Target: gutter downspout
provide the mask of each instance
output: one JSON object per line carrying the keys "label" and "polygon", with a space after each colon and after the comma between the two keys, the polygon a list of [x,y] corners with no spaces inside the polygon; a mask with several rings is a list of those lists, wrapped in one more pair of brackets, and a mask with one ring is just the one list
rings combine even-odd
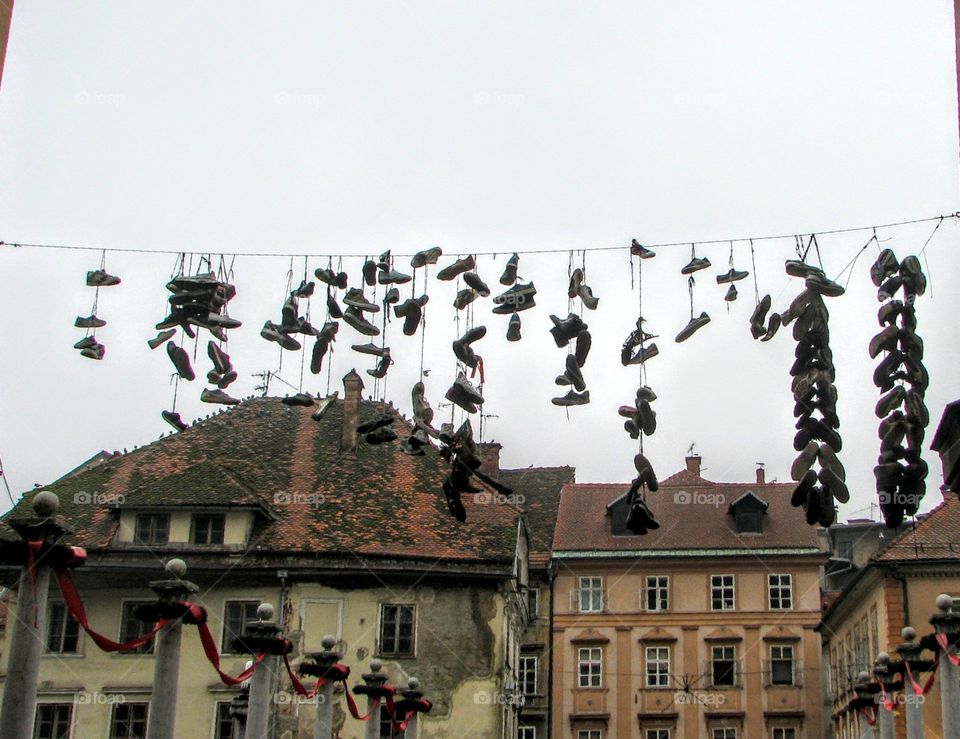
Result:
{"label": "gutter downspout", "polygon": [[[552,645],[553,641],[554,611],[555,579],[557,575],[557,566],[552,558],[547,564],[547,574],[550,586],[549,593],[548,643]],[[553,688],[554,648],[549,649],[548,668],[547,713],[546,738],[550,739],[552,730],[553,716],[553,698],[554,692]]]}

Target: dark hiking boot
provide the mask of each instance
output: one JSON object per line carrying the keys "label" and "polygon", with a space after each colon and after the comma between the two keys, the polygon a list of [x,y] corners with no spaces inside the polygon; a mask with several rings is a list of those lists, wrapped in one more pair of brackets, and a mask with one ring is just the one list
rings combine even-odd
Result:
{"label": "dark hiking boot", "polygon": [[333,294],[328,294],[326,301],[328,312],[330,317],[338,320],[343,318],[343,311]]}
{"label": "dark hiking boot", "polygon": [[300,392],[292,396],[287,396],[281,399],[282,403],[289,406],[310,407],[314,405],[315,401],[314,397],[307,393]]}
{"label": "dark hiking boot", "polygon": [[178,431],[182,431],[187,429],[188,425],[184,422],[182,420],[179,413],[165,410],[161,412],[161,416],[165,422],[166,422]]}
{"label": "dark hiking boot", "polygon": [[648,259],[656,256],[656,253],[637,242],[634,238],[631,243],[630,251],[631,255],[640,257],[642,259]]}
{"label": "dark hiking boot", "polygon": [[177,372],[180,377],[186,380],[191,381],[195,379],[195,373],[191,366],[188,353],[182,348],[171,342],[167,344],[167,353]]}
{"label": "dark hiking boot", "polygon": [[641,430],[646,436],[651,436],[655,433],[657,426],[656,413],[647,401],[641,401],[637,406]]}
{"label": "dark hiking boot", "polygon": [[926,290],[927,280],[922,270],[918,257],[911,255],[903,259],[900,265],[899,273],[903,281],[903,286],[908,295],[922,296]]}
{"label": "dark hiking boot", "polygon": [[87,286],[96,287],[101,287],[114,286],[120,284],[121,280],[119,277],[112,275],[101,269],[92,271],[88,271],[86,275],[86,282]]}
{"label": "dark hiking boot", "polygon": [[508,323],[508,327],[506,335],[507,340],[511,342],[521,341],[521,319],[517,313],[513,313],[510,318]]}
{"label": "dark hiking boot", "polygon": [[398,288],[392,287],[386,291],[382,300],[385,310],[389,310],[389,306],[397,304],[400,302],[400,294]]}
{"label": "dark hiking boot", "polygon": [[450,514],[457,520],[462,523],[466,521],[466,512],[462,502],[460,493],[455,487],[448,476],[444,481],[443,486],[443,491]]}
{"label": "dark hiking boot", "polygon": [[205,389],[201,392],[200,399],[202,402],[227,405],[236,405],[240,403],[240,400],[229,395],[222,390],[218,389],[215,390]]}
{"label": "dark hiking boot", "polygon": [[355,344],[350,348],[360,353],[380,357],[389,355],[389,347],[381,347],[371,342],[364,344]]}
{"label": "dark hiking boot", "polygon": [[561,320],[556,316],[551,314],[550,318],[554,325],[550,332],[553,335],[556,345],[561,348],[566,347],[570,340],[574,339],[581,333],[587,329],[587,324],[584,323],[580,317],[573,313],[569,313],[567,318]]}
{"label": "dark hiking boot", "polygon": [[360,434],[365,434],[370,433],[376,430],[393,424],[394,418],[387,414],[383,414],[371,420],[358,425],[356,430]]}
{"label": "dark hiking boot", "polygon": [[94,314],[87,317],[76,317],[74,326],[80,328],[99,328],[106,325],[106,321],[97,317]]}
{"label": "dark hiking boot", "polygon": [[725,302],[732,302],[737,300],[738,294],[737,288],[734,284],[730,284],[724,298]]}
{"label": "dark hiking boot", "polygon": [[379,283],[383,285],[402,284],[406,284],[412,280],[412,276],[392,269],[388,270],[381,270],[378,276]]}
{"label": "dark hiking boot", "polygon": [[314,344],[311,355],[310,370],[312,374],[319,374],[322,369],[323,360],[329,348],[330,341],[322,337],[318,337]]}
{"label": "dark hiking boot", "polygon": [[811,440],[802,450],[791,466],[791,478],[795,481],[800,482],[806,475],[817,458],[817,453],[820,446],[818,442]]}
{"label": "dark hiking boot", "polygon": [[380,311],[380,306],[372,303],[367,300],[361,288],[352,288],[346,292],[343,298],[343,303],[352,308],[361,311],[375,313]]}
{"label": "dark hiking boot", "polygon": [[817,476],[816,472],[812,470],[808,470],[803,476],[794,490],[791,497],[791,505],[794,507],[800,507],[805,505],[809,495],[810,491],[817,482]]}
{"label": "dark hiking boot", "polygon": [[510,286],[516,283],[519,258],[518,254],[514,253],[507,261],[504,271],[499,280],[500,284],[506,286]]}
{"label": "dark hiking boot", "polygon": [[459,290],[452,305],[459,311],[464,309],[477,298],[478,294],[473,290],[469,288],[466,288]]}
{"label": "dark hiking boot", "polygon": [[331,342],[336,340],[336,336],[340,325],[334,321],[326,321],[324,324],[319,333],[318,338]]}
{"label": "dark hiking boot", "polygon": [[574,388],[579,392],[584,392],[586,385],[575,355],[567,354],[565,361],[566,370],[565,374],[570,380]]}
{"label": "dark hiking boot", "polygon": [[584,284],[579,287],[578,294],[581,299],[585,307],[591,310],[596,310],[600,299],[594,296],[590,287]]}
{"label": "dark hiking boot", "polygon": [[171,328],[159,332],[156,337],[147,341],[148,345],[151,349],[155,349],[173,337],[176,333],[176,329]]}
{"label": "dark hiking boot", "polygon": [[525,284],[517,283],[503,293],[494,297],[493,301],[496,305],[492,312],[496,314],[509,314],[526,310],[535,306],[535,296],[537,292],[535,285],[531,282]]}
{"label": "dark hiking boot", "polygon": [[208,342],[207,352],[208,350],[208,356],[211,360],[216,370],[221,374],[228,372],[232,367],[231,361],[229,355],[224,352],[213,340]]}
{"label": "dark hiking boot", "polygon": [[395,431],[388,427],[382,427],[365,435],[363,440],[372,445],[377,445],[390,442],[395,441],[398,437]]}
{"label": "dark hiking boot", "polygon": [[380,334],[380,329],[368,321],[367,321],[362,312],[354,307],[350,307],[343,313],[343,320],[349,325],[361,334],[369,336],[376,336]]}
{"label": "dark hiking boot", "polygon": [[710,317],[706,312],[702,312],[700,316],[692,319],[690,321],[677,335],[674,340],[678,343],[683,342],[689,338],[700,328],[710,322]]}
{"label": "dark hiking boot", "polygon": [[805,286],[809,289],[814,291],[820,295],[828,297],[837,297],[842,296],[845,292],[845,288],[834,281],[830,280],[823,274],[812,274],[805,279]]}
{"label": "dark hiking boot", "polygon": [[417,252],[411,259],[411,267],[415,269],[428,265],[435,265],[442,253],[441,247],[433,247],[428,249]]}
{"label": "dark hiking boot", "polygon": [[385,348],[385,352],[381,357],[376,368],[366,370],[367,374],[375,378],[380,379],[384,378],[390,365],[393,363],[389,352],[389,348]]}
{"label": "dark hiking boot", "polygon": [[749,271],[738,271],[731,267],[728,272],[721,275],[716,276],[716,280],[718,284],[725,284],[730,283],[744,279],[749,275]]}
{"label": "dark hiking boot", "polygon": [[898,290],[902,287],[904,282],[901,276],[898,274],[890,277],[878,288],[877,299],[880,302],[894,298]]}
{"label": "dark hiking boot", "polygon": [[105,352],[105,345],[98,343],[92,346],[86,347],[80,350],[81,356],[98,361],[103,359]]}
{"label": "dark hiking boot", "polygon": [[890,276],[897,273],[901,268],[892,250],[887,248],[882,250],[876,260],[870,268],[871,279],[874,285],[878,287]]}
{"label": "dark hiking boot", "polygon": [[711,264],[708,258],[703,258],[693,257],[688,264],[681,268],[681,274],[688,275],[703,269],[709,268]]}
{"label": "dark hiking boot", "polygon": [[315,288],[315,283],[312,281],[308,281],[305,279],[301,281],[299,286],[291,292],[291,296],[295,298],[308,298],[313,295]]}
{"label": "dark hiking boot", "polygon": [[475,268],[475,258],[471,255],[464,258],[459,259],[441,270],[437,274],[437,279],[444,281],[449,281],[453,280],[458,276]]}
{"label": "dark hiking boot", "polygon": [[363,282],[368,286],[372,287],[376,285],[377,269],[377,263],[371,260],[368,260],[363,264],[362,271]]}
{"label": "dark hiking boot", "polygon": [[590,332],[586,330],[577,335],[574,354],[578,366],[583,367],[587,359],[592,343],[592,338]]}
{"label": "dark hiking boot", "polygon": [[485,282],[481,279],[477,273],[473,272],[466,272],[462,278],[465,284],[475,291],[482,297],[487,297],[492,293]]}
{"label": "dark hiking boot", "polygon": [[554,398],[550,401],[555,405],[560,406],[571,406],[588,404],[590,401],[590,395],[589,391],[578,393],[571,389],[567,394],[561,397]]}
{"label": "dark hiking boot", "polygon": [[73,346],[74,349],[81,350],[93,347],[97,345],[98,343],[95,337],[91,335],[92,336],[87,336],[76,342]]}
{"label": "dark hiking boot", "polygon": [[444,397],[470,413],[476,412],[476,406],[481,406],[484,402],[483,396],[476,390],[463,373],[459,373],[456,380]]}
{"label": "dark hiking boot", "polygon": [[[405,336],[414,336],[422,318],[422,308],[420,302],[414,299],[408,299],[403,305],[407,306],[403,310],[404,323],[402,330]],[[395,312],[401,306],[395,308]]]}

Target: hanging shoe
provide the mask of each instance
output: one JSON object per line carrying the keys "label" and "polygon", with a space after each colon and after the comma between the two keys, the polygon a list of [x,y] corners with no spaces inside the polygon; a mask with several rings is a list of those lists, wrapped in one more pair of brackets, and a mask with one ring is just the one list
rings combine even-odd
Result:
{"label": "hanging shoe", "polygon": [[394,421],[393,417],[388,414],[383,414],[371,420],[363,423],[357,426],[357,432],[362,435],[392,425]]}
{"label": "hanging shoe", "polygon": [[[818,478],[824,490],[828,490],[831,496],[841,503],[845,503],[849,501],[849,492],[844,480],[832,470],[827,468],[821,468],[818,474]],[[829,507],[833,507],[832,499],[829,504]],[[828,526],[831,524],[823,524]]]}
{"label": "hanging shoe", "polygon": [[871,359],[876,358],[881,352],[890,351],[898,346],[900,330],[896,325],[889,325],[871,339],[868,346],[868,352]]}
{"label": "hanging shoe", "polygon": [[363,440],[372,445],[377,445],[390,442],[395,441],[398,437],[395,431],[388,427],[383,427],[365,435]]}
{"label": "hanging shoe", "polygon": [[574,356],[579,367],[583,367],[589,354],[590,349],[592,345],[592,338],[589,331],[585,330],[577,336],[575,347]]}
{"label": "hanging shoe", "polygon": [[645,320],[642,316],[637,319],[636,325],[636,329],[630,333],[624,343],[624,347],[633,348],[647,341],[658,337],[658,335],[649,334],[641,327]]}
{"label": "hanging shoe", "polygon": [[369,336],[376,336],[380,334],[380,329],[368,321],[360,310],[354,307],[350,307],[343,313],[343,320],[349,325],[360,333]]}
{"label": "hanging shoe", "polygon": [[469,288],[466,288],[459,290],[452,305],[459,311],[465,308],[476,299],[477,293],[473,290]]}
{"label": "hanging shoe", "polygon": [[658,347],[654,342],[644,347],[634,354],[630,347],[624,347],[621,354],[621,361],[624,366],[642,364],[649,359],[659,354]]}
{"label": "hanging shoe", "polygon": [[700,316],[696,318],[692,318],[684,329],[679,332],[675,338],[676,343],[682,342],[689,338],[700,328],[710,322],[710,318],[706,312],[702,312]]}
{"label": "hanging shoe", "polygon": [[215,390],[205,389],[201,392],[200,399],[202,402],[227,405],[236,405],[240,403],[240,400],[231,396],[219,389]]}
{"label": "hanging shoe", "polygon": [[841,296],[845,293],[845,288],[834,281],[830,280],[823,274],[812,274],[805,279],[805,286],[823,296],[830,297],[836,297]]}
{"label": "hanging shoe", "polygon": [[433,420],[434,414],[433,410],[425,398],[425,385],[421,382],[416,382],[411,391],[413,414],[414,418],[427,424],[431,424]]}
{"label": "hanging shoe", "polygon": [[568,354],[565,359],[565,374],[570,380],[574,388],[579,392],[583,392],[586,388],[585,381],[574,354]]}
{"label": "hanging shoe", "polygon": [[378,379],[384,378],[389,367],[392,363],[390,355],[389,348],[385,348],[384,353],[381,357],[375,369],[367,369],[366,372],[371,376]]}
{"label": "hanging shoe", "polygon": [[361,288],[352,288],[346,292],[343,298],[344,304],[359,311],[363,311],[367,312],[376,313],[380,311],[380,306],[372,303],[367,300]]}
{"label": "hanging shoe", "polygon": [[897,260],[894,253],[891,249],[887,248],[882,250],[876,260],[870,268],[870,275],[874,285],[880,287],[886,279],[900,270],[900,265]]}
{"label": "hanging shoe", "polygon": [[897,292],[904,285],[903,277],[897,274],[888,278],[878,289],[877,298],[879,302],[894,298]]}
{"label": "hanging shoe", "polygon": [[326,301],[328,312],[330,317],[338,320],[343,318],[343,310],[342,310],[333,294],[332,293],[327,295]]}
{"label": "hanging shoe", "polygon": [[821,467],[828,470],[841,481],[846,482],[846,472],[844,467],[837,456],[835,450],[827,444],[820,444],[817,453],[817,459]]}
{"label": "hanging shoe", "polygon": [[688,275],[703,269],[709,268],[711,264],[708,258],[703,258],[693,257],[688,264],[681,269],[681,274]]}
{"label": "hanging shoe", "polygon": [[281,327],[290,327],[296,325],[299,316],[297,299],[291,296],[284,303],[281,315]]}
{"label": "hanging shoe", "polygon": [[786,260],[785,265],[785,270],[786,274],[796,277],[805,278],[809,276],[818,274],[823,276],[823,272],[820,268],[807,264],[800,260]]}
{"label": "hanging shoe", "polygon": [[881,305],[878,311],[878,322],[882,325],[888,324],[895,325],[899,316],[903,315],[903,327],[915,330],[916,326],[915,312],[913,311],[912,306],[905,306],[903,302],[899,300],[891,300]]}
{"label": "hanging shoe", "polygon": [[590,287],[584,284],[578,288],[578,294],[586,308],[590,310],[595,310],[597,307],[600,299],[594,296]]}
{"label": "hanging shoe", "polygon": [[510,286],[514,284],[517,278],[517,272],[519,260],[518,254],[514,253],[507,261],[504,271],[499,280],[500,284],[506,286]]}
{"label": "hanging shoe", "polygon": [[918,362],[923,360],[924,353],[924,341],[912,328],[904,327],[899,330],[898,338],[901,351],[913,360]]}
{"label": "hanging shoe", "polygon": [[378,260],[376,265],[379,270],[385,271],[391,269],[392,261],[391,250],[388,249],[379,256]]}
{"label": "hanging shoe", "polygon": [[[416,299],[408,299],[404,304],[403,312],[404,322],[402,330],[405,336],[414,336],[422,318],[422,310],[421,305]],[[402,306],[397,306],[395,312]]]}
{"label": "hanging shoe", "polygon": [[489,288],[476,272],[468,272],[463,274],[462,278],[465,284],[474,290],[482,297],[488,297],[491,293]]}
{"label": "hanging shoe", "polygon": [[800,507],[805,505],[808,499],[810,492],[818,480],[816,472],[812,470],[808,470],[802,477],[792,494],[791,499],[791,505],[794,507]]}
{"label": "hanging shoe", "polygon": [[[263,328],[260,333],[263,338],[279,344],[284,349],[291,351],[295,351],[301,349],[301,344],[291,336],[282,332],[281,328],[269,321],[266,321]],[[168,343],[168,347],[174,345]]]}
{"label": "hanging shoe", "polygon": [[578,393],[571,389],[567,394],[561,397],[552,399],[551,401],[554,405],[563,406],[571,406],[588,404],[590,401],[590,393],[588,390],[581,393]]}
{"label": "hanging shoe", "polygon": [[335,341],[337,333],[338,333],[339,325],[336,321],[326,321],[324,324],[319,333],[318,338],[331,342]]}
{"label": "hanging shoe", "polygon": [[444,480],[442,488],[450,514],[458,521],[462,523],[466,521],[466,512],[462,502],[461,496],[452,483],[449,476]]}
{"label": "hanging shoe", "polygon": [[306,407],[310,407],[314,405],[315,401],[314,397],[308,393],[300,392],[292,396],[287,396],[281,399],[281,403],[289,406]]}
{"label": "hanging shoe", "polygon": [[156,337],[147,341],[148,345],[151,349],[155,349],[173,337],[176,333],[176,329],[168,329],[159,332]]}
{"label": "hanging shoe", "polygon": [[377,269],[377,263],[371,260],[366,260],[363,265],[362,270],[363,281],[366,285],[371,287],[376,285]]}
{"label": "hanging shoe", "polygon": [[917,390],[911,389],[905,392],[905,407],[907,416],[913,424],[917,425],[922,429],[929,425],[930,418],[928,409],[921,394]]}
{"label": "hanging shoe", "polygon": [[86,275],[86,282],[87,286],[96,287],[101,287],[114,286],[120,284],[121,280],[119,277],[112,275],[101,269],[92,271],[88,271]]}
{"label": "hanging shoe", "polygon": [[165,422],[166,422],[178,431],[185,431],[189,425],[182,421],[179,413],[165,410],[161,412],[161,416]]}
{"label": "hanging shoe", "polygon": [[238,374],[235,370],[231,369],[220,377],[215,383],[219,389],[224,389],[234,382],[238,378]]}
{"label": "hanging shoe", "polygon": [[905,359],[904,355],[897,350],[892,350],[877,365],[873,374],[873,383],[884,393],[890,391],[896,383],[894,375]]}
{"label": "hanging shoe", "polygon": [[749,271],[738,271],[731,267],[728,272],[717,276],[716,280],[718,284],[725,284],[744,279],[749,275]]}
{"label": "hanging shoe", "polygon": [[727,302],[732,302],[736,300],[738,296],[738,292],[736,286],[731,283],[725,295],[724,300]]}
{"label": "hanging shoe", "polygon": [[459,361],[471,369],[476,369],[479,363],[480,358],[469,345],[465,344],[461,340],[456,340],[452,343],[452,347],[455,357]]}
{"label": "hanging shoe", "polygon": [[755,339],[759,339],[765,332],[766,317],[772,303],[771,296],[767,293],[758,303],[750,319],[751,333]]}
{"label": "hanging shoe", "polygon": [[229,355],[224,352],[213,340],[208,342],[207,353],[217,371],[221,374],[228,372],[232,367],[231,361]]}
{"label": "hanging shoe", "polygon": [[291,292],[291,296],[295,298],[308,298],[313,295],[315,288],[315,283],[312,281],[308,281],[305,279],[301,281],[299,286]]}
{"label": "hanging shoe", "polygon": [[353,344],[351,348],[360,353],[378,357],[389,356],[389,347],[381,347],[371,342],[366,344]]}
{"label": "hanging shoe", "polygon": [[382,300],[385,311],[389,311],[389,306],[397,304],[400,302],[400,294],[398,288],[392,287],[386,291]]}
{"label": "hanging shoe", "polygon": [[652,402],[657,399],[656,393],[649,387],[644,385],[639,387],[636,394],[636,402],[639,403],[643,401]]}
{"label": "hanging shoe", "polygon": [[95,337],[91,335],[92,336],[87,336],[76,342],[73,346],[74,349],[81,350],[91,348],[97,345],[98,343]]}
{"label": "hanging shoe", "polygon": [[106,321],[98,318],[95,315],[91,315],[87,317],[76,317],[74,326],[80,328],[99,328],[106,325]]}
{"label": "hanging shoe", "polygon": [[875,407],[875,415],[879,418],[883,419],[889,415],[903,403],[907,395],[906,387],[900,385],[896,385],[887,393],[880,398]]}
{"label": "hanging shoe", "polygon": [[456,404],[469,412],[476,412],[476,406],[482,405],[484,401],[483,396],[476,390],[463,373],[459,373],[456,380],[446,394],[446,399]]}
{"label": "hanging shoe", "polygon": [[167,344],[167,353],[179,376],[184,380],[191,381],[195,379],[195,373],[191,366],[188,353],[182,348],[171,342]]}
{"label": "hanging shoe", "polygon": [[819,488],[818,514],[817,523],[824,528],[830,527],[836,520],[836,508],[833,502],[834,492],[828,487],[824,485]]}
{"label": "hanging shoe", "polygon": [[471,255],[464,258],[459,259],[439,271],[437,275],[438,280],[449,281],[454,280],[457,276],[475,269],[475,258]]}
{"label": "hanging shoe", "polygon": [[105,345],[97,343],[95,345],[81,349],[80,352],[81,356],[95,360],[102,360],[105,354]]}
{"label": "hanging shoe", "polygon": [[571,275],[568,287],[568,298],[572,300],[579,294],[580,287],[583,283],[584,277],[583,271],[580,267],[573,270]]}
{"label": "hanging shoe", "polygon": [[406,284],[412,280],[412,276],[391,269],[389,270],[381,270],[378,276],[379,283],[383,285],[396,284]]}
{"label": "hanging shoe", "polygon": [[500,295],[494,297],[493,301],[496,305],[492,312],[496,314],[509,314],[526,310],[535,306],[535,296],[537,292],[534,284],[532,282],[525,284],[517,283]]}
{"label": "hanging shoe", "polygon": [[655,433],[657,426],[656,413],[647,401],[640,401],[637,406],[641,431],[647,436],[651,436]]}
{"label": "hanging shoe", "polygon": [[805,510],[805,519],[809,526],[814,526],[818,524],[821,514],[821,502],[823,499],[823,494],[822,489],[815,484],[808,493],[804,508]]}
{"label": "hanging shoe", "polygon": [[794,481],[799,482],[804,478],[817,458],[817,453],[820,447],[818,442],[811,440],[802,450],[791,466],[791,477]]}
{"label": "hanging shoe", "polygon": [[775,336],[782,324],[781,316],[777,313],[773,313],[770,317],[769,326],[764,334],[759,340],[763,342],[767,342]]}
{"label": "hanging shoe", "polygon": [[640,257],[642,259],[648,259],[656,256],[656,253],[640,244],[636,239],[632,239],[630,250],[631,255]]}
{"label": "hanging shoe", "polygon": [[908,296],[922,296],[926,290],[927,280],[923,272],[918,257],[911,255],[903,259],[900,265],[899,273],[902,280],[904,289]]}
{"label": "hanging shoe", "polygon": [[330,341],[322,336],[317,338],[311,354],[310,370],[312,374],[318,374],[321,372],[323,360],[329,348]]}
{"label": "hanging shoe", "polygon": [[513,313],[510,318],[508,323],[508,327],[506,335],[507,340],[511,342],[521,341],[521,319],[517,313]]}
{"label": "hanging shoe", "polygon": [[439,258],[442,254],[442,249],[439,247],[433,247],[428,249],[417,252],[411,259],[411,265],[414,269],[422,267],[429,264],[430,265],[436,264]]}
{"label": "hanging shoe", "polygon": [[569,313],[567,318],[561,320],[556,316],[551,314],[550,318],[554,325],[550,332],[553,335],[556,345],[560,348],[567,346],[570,340],[575,339],[577,336],[588,328],[579,316],[573,313]]}

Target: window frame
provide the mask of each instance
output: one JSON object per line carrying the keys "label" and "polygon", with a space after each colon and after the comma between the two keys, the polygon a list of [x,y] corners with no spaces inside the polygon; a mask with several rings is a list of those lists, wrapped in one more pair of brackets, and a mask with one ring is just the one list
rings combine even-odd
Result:
{"label": "window frame", "polygon": [[[730,644],[717,644],[711,645],[710,656],[710,675],[712,687],[729,688],[737,687],[738,674],[737,663],[737,650],[736,645]],[[725,663],[730,662],[730,682],[718,682],[717,677],[717,662]],[[718,650],[729,650],[733,657],[728,658],[724,656],[718,659],[717,654]]]}
{"label": "window frame", "polygon": [[644,730],[644,735],[645,739],[671,739],[671,729],[666,727],[657,727],[653,728],[648,728]]}
{"label": "window frame", "polygon": [[[578,647],[577,658],[577,688],[582,689],[598,689],[603,687],[603,665],[604,651],[602,646],[590,646],[586,647]],[[592,656],[595,651],[597,656]],[[587,653],[586,659],[583,653]]]}
{"label": "window frame", "polygon": [[[767,578],[768,610],[785,611],[793,610],[793,579],[791,573],[768,573]],[[774,605],[774,593],[776,592],[778,605]],[[778,578],[775,585],[774,578]],[[786,577],[786,583],[783,582]]]}
{"label": "window frame", "polygon": [[[711,730],[712,739],[738,739],[739,733],[737,727],[713,727]],[[718,735],[719,731],[724,733],[722,735]],[[733,732],[732,736],[727,732]]]}
{"label": "window frame", "polygon": [[68,738],[72,736],[73,724],[73,704],[54,701],[38,701],[35,707],[34,730],[31,736],[34,739],[60,739],[60,735],[56,733],[58,727],[55,716],[52,727],[53,733],[48,736],[40,734],[41,724],[41,710],[50,708],[66,710],[66,735],[61,735]]}
{"label": "window frame", "polygon": [[[797,739],[798,734],[797,731],[797,727],[793,726],[779,726],[773,728],[771,732],[771,739]],[[792,732],[792,735],[788,736],[785,732]]]}
{"label": "window frame", "polygon": [[[170,513],[158,512],[148,512],[139,512],[135,514],[133,540],[134,544],[145,546],[164,546],[170,543],[170,529],[171,517]],[[162,519],[165,520],[165,537],[162,541],[153,540],[158,528],[155,522]],[[149,527],[151,536],[150,540],[144,540],[141,536],[141,532],[142,525],[148,518],[151,522]]]}
{"label": "window frame", "polygon": [[[215,708],[213,716],[214,721],[213,732],[213,739],[235,739],[236,735],[236,722],[229,714],[231,701],[226,701],[220,700],[215,702]],[[221,727],[226,720],[229,720],[231,725],[231,732],[229,736],[225,736],[221,731]],[[227,715],[221,717],[221,710]]]}
{"label": "window frame", "polygon": [[[792,644],[772,644],[770,647],[770,685],[779,687],[788,686],[794,686],[796,683],[796,660],[794,648]],[[786,662],[789,666],[789,680],[785,682],[776,680],[776,673],[775,664],[780,664]],[[789,650],[789,659],[782,657],[783,651],[780,657],[774,657],[774,650]]]}
{"label": "window frame", "polygon": [[533,725],[519,725],[517,728],[517,739],[537,739],[537,733],[536,731],[537,727]]}
{"label": "window frame", "polygon": [[[60,657],[71,656],[83,656],[82,642],[82,631],[79,624],[70,614],[65,602],[61,601],[48,601],[46,612],[46,626],[44,636],[44,655],[55,655]],[[52,633],[54,611],[61,609],[63,613],[62,624],[59,630],[57,649],[51,649],[50,644]],[[68,629],[76,633],[71,635],[74,640],[74,648],[68,651],[64,649],[64,642],[67,638]]]}
{"label": "window frame", "polygon": [[526,595],[528,621],[532,621],[540,616],[539,609],[540,588],[532,586],[527,588]]}
{"label": "window frame", "polygon": [[603,739],[603,733],[602,729],[577,729],[577,739]]}
{"label": "window frame", "polygon": [[[415,604],[408,603],[384,602],[379,604],[378,614],[377,645],[377,652],[378,656],[393,658],[415,658],[417,651],[416,637],[417,631],[417,609]],[[385,649],[386,608],[398,608],[398,617],[395,624],[393,638],[396,643],[395,649],[389,650]],[[401,637],[399,631],[402,623],[399,617],[400,609],[409,609],[411,614],[410,622],[409,651],[400,650]]]}
{"label": "window frame", "polygon": [[[539,655],[521,655],[518,660],[517,681],[522,695],[529,697],[536,696],[539,685]],[[527,676],[532,674],[532,690],[527,691]],[[532,671],[529,665],[532,660]]]}
{"label": "window frame", "polygon": [[108,733],[108,739],[129,739],[130,735],[129,733],[121,735],[115,732],[118,711],[136,708],[143,707],[144,711],[143,721],[144,729],[143,735],[146,736],[146,729],[149,719],[149,713],[150,701],[117,701],[111,707],[109,716]]}
{"label": "window frame", "polygon": [[[118,642],[123,643],[147,632],[152,629],[154,624],[147,624],[138,620],[132,612],[137,607],[154,603],[153,601],[134,599],[122,599],[120,603],[121,607],[120,621],[118,632]],[[139,648],[115,653],[119,656],[153,654],[156,640],[152,639]],[[129,624],[127,613],[127,608],[131,608],[130,618],[138,624],[136,633],[129,635],[125,633],[125,626]]]}
{"label": "window frame", "polygon": [[[578,577],[577,597],[578,613],[603,613],[605,608],[604,576],[591,575]],[[587,602],[588,607],[584,608],[585,600],[585,595],[589,593],[589,598]],[[591,607],[596,605],[599,607]]]}
{"label": "window frame", "polygon": [[[670,609],[670,579],[669,575],[646,575],[644,582],[644,586],[642,594],[642,610],[649,612],[668,612]],[[656,593],[655,599],[656,603],[656,607],[650,608],[650,596],[651,592]],[[651,581],[655,581],[655,585],[651,586]]]}
{"label": "window frame", "polygon": [[[224,600],[223,605],[222,635],[221,638],[221,654],[239,654],[233,651],[233,640],[242,637],[247,625],[252,622],[258,620],[255,616],[256,610],[263,601],[258,599],[241,598]],[[241,620],[241,626],[239,633],[231,631],[229,635],[229,643],[228,640],[228,632],[231,620],[228,611],[229,607],[235,604],[240,604],[246,607],[252,605],[254,613],[254,618],[247,618],[245,611]]]}
{"label": "window frame", "polygon": [[[736,575],[728,573],[718,575],[712,573],[710,581],[711,611],[715,612],[736,610]],[[729,601],[730,605],[725,605],[728,601],[726,594],[727,589],[730,591]],[[725,585],[725,578],[730,578],[730,585]],[[719,599],[721,605],[718,608],[716,604]],[[719,586],[715,581],[719,578],[720,582]],[[717,594],[719,591],[719,598]]]}
{"label": "window frame", "polygon": [[[670,688],[670,678],[672,651],[669,645],[653,645],[644,647],[644,684],[646,688]],[[651,652],[656,652],[655,656],[651,659]],[[666,659],[662,657],[661,652],[666,653]],[[655,671],[651,672],[652,665],[656,667]]]}
{"label": "window frame", "polygon": [[[226,519],[226,515],[221,513],[193,513],[191,517],[190,544],[194,546],[223,546],[225,543]],[[218,519],[220,523],[219,534],[220,541],[197,541],[198,527],[198,520],[204,520],[207,524],[204,530],[207,534],[212,535],[215,530],[211,524]],[[211,535],[206,538],[212,538]]]}

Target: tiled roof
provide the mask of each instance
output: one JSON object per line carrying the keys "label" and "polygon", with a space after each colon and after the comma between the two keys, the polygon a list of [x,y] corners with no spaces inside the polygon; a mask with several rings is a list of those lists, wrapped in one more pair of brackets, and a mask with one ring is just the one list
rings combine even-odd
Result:
{"label": "tiled roof", "polygon": [[953,494],[949,494],[947,498],[914,526],[907,529],[901,533],[884,549],[873,557],[881,562],[928,560],[960,560],[960,500]]}
{"label": "tiled roof", "polygon": [[563,486],[575,480],[575,467],[533,467],[525,469],[507,469],[499,471],[499,480],[513,489],[518,496],[522,496],[522,508],[526,514],[530,541],[530,565],[534,567],[543,567],[549,559],[559,507],[560,495]]}
{"label": "tiled roof", "polygon": [[[802,511],[789,505],[794,484],[718,483],[707,480],[688,470],[683,470],[661,481],[658,492],[648,494],[646,501],[662,527],[642,536],[614,536],[611,529],[611,520],[606,507],[628,492],[630,484],[570,484],[563,487],[554,542],[554,551],[588,551],[702,549],[739,550],[756,548],[819,549],[818,530],[805,524]],[[768,505],[761,534],[737,534],[733,515],[728,514],[729,504],[750,490]]]}
{"label": "tiled roof", "polygon": [[[356,455],[339,452],[344,401],[335,401],[319,423],[311,419],[313,408],[289,407],[275,398],[255,398],[179,432],[46,487],[60,496],[60,517],[77,532],[68,540],[95,550],[109,547],[119,522],[110,502],[129,508],[141,505],[258,504],[278,518],[260,517],[249,542],[260,553],[299,553],[351,557],[355,555],[467,561],[513,562],[519,511],[511,505],[478,505],[471,495],[463,495],[468,519],[463,525],[450,517],[441,488],[447,467],[433,447],[421,458],[404,454],[396,442],[372,446],[361,439]],[[384,402],[362,401],[360,423],[388,412],[396,418],[393,427],[400,437],[411,432],[410,424]],[[28,499],[27,495],[7,516],[31,516]],[[89,504],[91,495],[101,504]]]}

